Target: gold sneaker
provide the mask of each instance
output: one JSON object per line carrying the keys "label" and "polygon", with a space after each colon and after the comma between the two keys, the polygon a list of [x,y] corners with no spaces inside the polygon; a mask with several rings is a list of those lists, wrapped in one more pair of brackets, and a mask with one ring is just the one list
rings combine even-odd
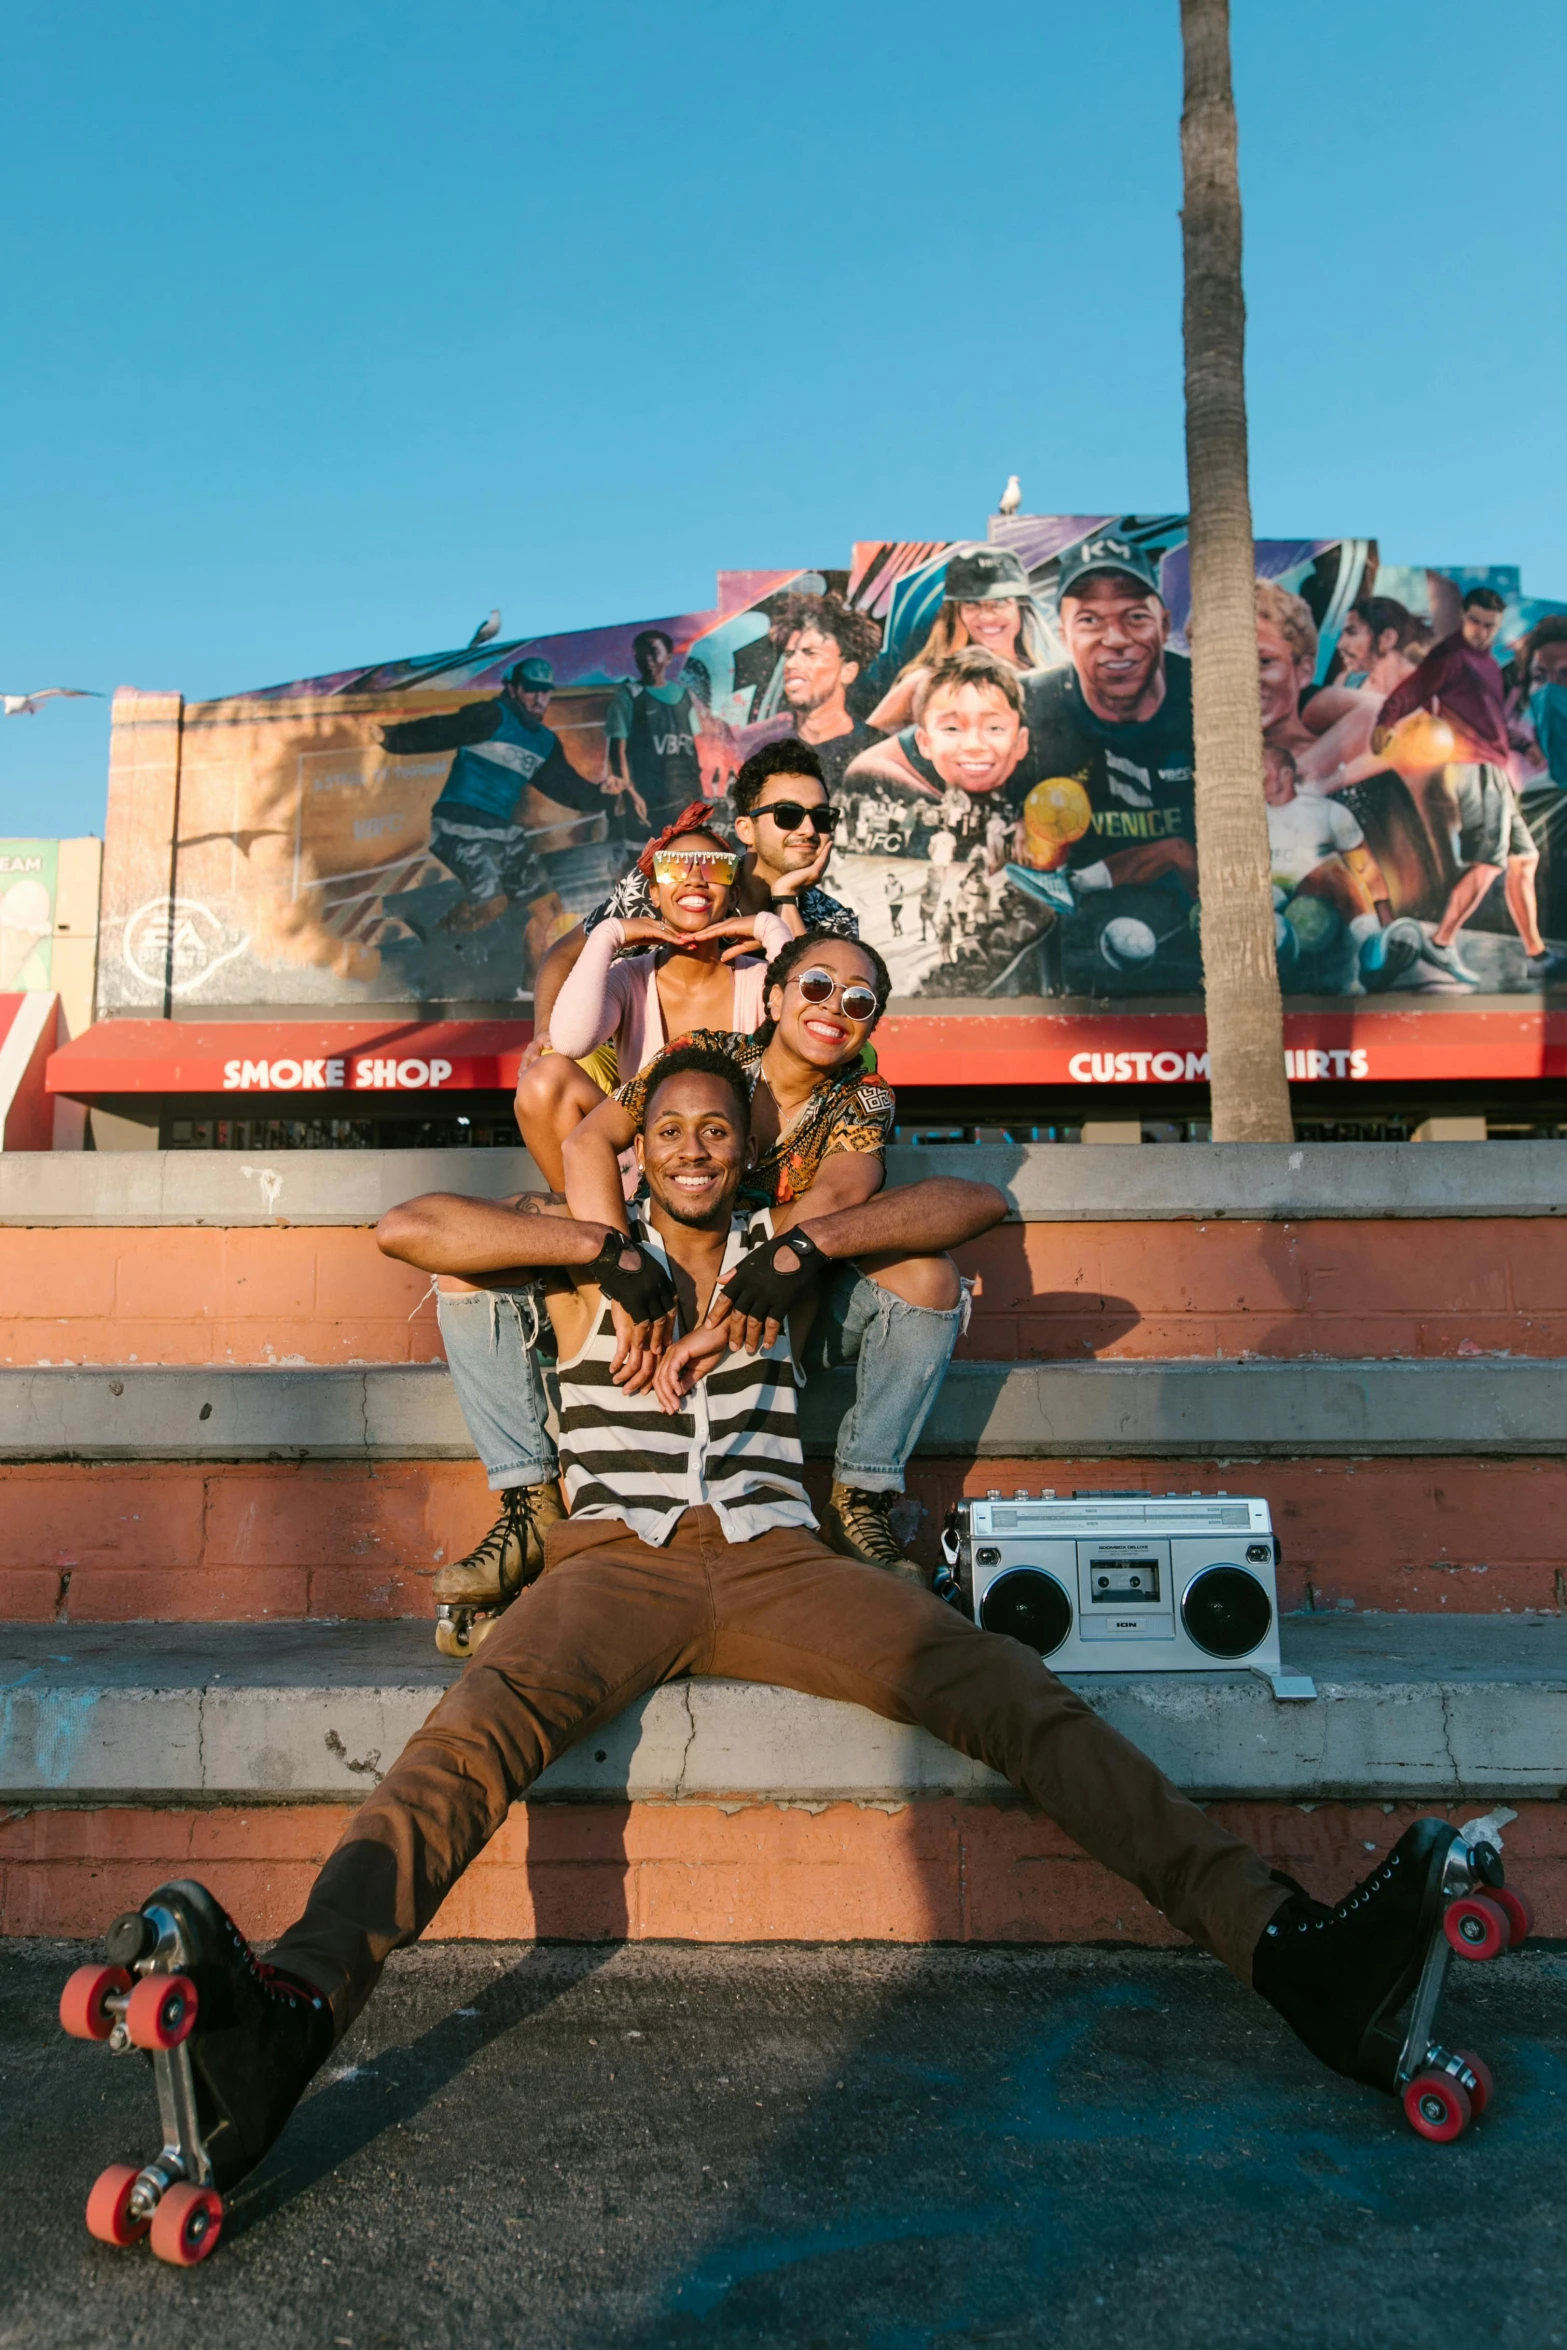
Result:
{"label": "gold sneaker", "polygon": [[835,1481],[821,1521],[821,1535],[829,1548],[841,1555],[884,1569],[917,1588],[929,1591],[932,1582],[927,1570],[904,1554],[890,1521],[890,1506],[902,1496],[887,1492],[853,1488]]}
{"label": "gold sneaker", "polygon": [[484,1537],[466,1556],[439,1569],[432,1586],[437,1606],[436,1647],[444,1655],[465,1660],[477,1649],[516,1595],[539,1575],[544,1565],[543,1537],[548,1527],[565,1516],[556,1481],[503,1490],[500,1515]]}

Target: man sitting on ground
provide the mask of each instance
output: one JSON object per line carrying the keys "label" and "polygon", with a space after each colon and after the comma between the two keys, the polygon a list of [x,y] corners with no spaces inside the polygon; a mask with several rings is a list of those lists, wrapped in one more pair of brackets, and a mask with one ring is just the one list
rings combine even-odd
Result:
{"label": "man sitting on ground", "polygon": [[[441,1215],[447,1258],[471,1279],[519,1268],[543,1274],[561,1353],[562,1467],[573,1515],[549,1531],[547,1565],[346,1826],[298,1918],[262,1965],[206,1888],[184,1880],[151,1896],[176,1915],[190,1948],[199,2008],[189,2042],[199,2117],[221,2193],[261,2161],[316,2072],[370,1997],[389,1953],[416,1940],[516,1802],[556,1757],[650,1690],[676,1677],[713,1675],[798,1689],[918,1725],[1004,1775],[1092,1858],[1131,1882],[1172,1922],[1263,1995],[1328,2065],[1380,2084],[1372,2027],[1412,1985],[1429,1933],[1451,1830],[1421,1821],[1347,1902],[1325,1910],[1173,1785],[1020,1641],[978,1629],[932,1595],[835,1555],[814,1537],[794,1419],[796,1375],[780,1317],[810,1287],[815,1268],[759,1214],[736,1213],[749,1160],[752,1089],[734,1063],[702,1047],[672,1054],[649,1087],[637,1147],[650,1199],[632,1237],[614,1226],[466,1200],[460,1241]],[[654,1260],[673,1283],[687,1332],[698,1332],[722,1283],[732,1312],[764,1322],[772,1341],[694,1387],[678,1416],[615,1367],[620,1351],[609,1287],[642,1280]],[[942,1225],[907,1232],[909,1194],[895,1194],[814,1222],[816,1246],[829,1260],[941,1241]],[[422,1248],[426,1211],[417,1201],[383,1220],[384,1243]]]}

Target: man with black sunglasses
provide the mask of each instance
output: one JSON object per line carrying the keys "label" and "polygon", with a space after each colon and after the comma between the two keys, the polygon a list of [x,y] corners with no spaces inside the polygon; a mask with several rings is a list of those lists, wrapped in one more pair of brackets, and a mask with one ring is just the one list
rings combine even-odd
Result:
{"label": "man with black sunglasses", "polygon": [[[733,893],[733,911],[740,916],[773,909],[798,936],[807,930],[858,938],[858,916],[819,886],[839,830],[839,811],[831,804],[821,762],[813,747],[791,739],[767,744],[745,761],[730,788],[736,831],[746,851]],[[534,1040],[523,1067],[543,1049],[555,1000],[580,955],[588,933],[610,916],[626,921],[656,918],[650,883],[634,866],[605,900],[553,946],[537,972],[534,996]]]}

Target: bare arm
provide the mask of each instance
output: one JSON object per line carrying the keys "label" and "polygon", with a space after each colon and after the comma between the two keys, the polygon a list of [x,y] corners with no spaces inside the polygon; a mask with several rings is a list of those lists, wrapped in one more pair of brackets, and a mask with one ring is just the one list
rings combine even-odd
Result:
{"label": "bare arm", "polygon": [[840,1151],[830,1154],[821,1165],[807,1195],[771,1210],[775,1234],[803,1222],[808,1217],[828,1218],[840,1210],[857,1208],[881,1191],[886,1180],[882,1153]]}
{"label": "bare arm", "polygon": [[637,1129],[626,1107],[610,1096],[574,1128],[563,1142],[564,1183],[567,1208],[574,1218],[623,1231],[628,1229],[618,1156],[630,1147]]}
{"label": "bare arm", "polygon": [[[819,1201],[821,1177],[806,1202],[810,1211],[797,1225],[829,1259],[843,1259],[872,1253],[897,1252],[933,1255],[958,1247],[1004,1220],[1010,1208],[1005,1194],[993,1185],[954,1177],[934,1177],[914,1184],[895,1187],[857,1204],[825,1209]],[[829,1160],[823,1170],[823,1177],[836,1162]]]}
{"label": "bare arm", "polygon": [[480,1281],[509,1273],[586,1266],[603,1250],[606,1226],[574,1220],[562,1203],[525,1195],[514,1203],[479,1200],[462,1195],[438,1193],[421,1196],[388,1210],[375,1229],[381,1252],[430,1272]]}

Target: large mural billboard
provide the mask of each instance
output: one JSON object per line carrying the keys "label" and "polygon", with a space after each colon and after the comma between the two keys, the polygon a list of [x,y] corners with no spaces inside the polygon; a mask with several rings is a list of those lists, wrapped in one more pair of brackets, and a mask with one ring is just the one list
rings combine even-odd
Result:
{"label": "large mural billboard", "polygon": [[[857,544],[846,568],[721,575],[714,609],[348,670],[179,710],[160,771],[178,770],[158,798],[142,696],[117,709],[100,1003],[105,1012],[422,1006],[525,1017],[537,964],[552,942],[605,897],[651,833],[694,796],[722,804],[739,763],[761,743],[798,733],[822,758],[840,816],[827,884],[889,961],[902,1011],[1025,998],[1059,1011],[1180,1007],[1201,995],[1201,918],[1195,853],[1187,544],[1181,516],[996,517],[982,541]],[[1344,538],[1257,543],[1257,624],[1279,968],[1286,996],[1322,1004],[1374,996],[1422,1008],[1537,994],[1559,976],[1554,942],[1567,941],[1567,855],[1559,845],[1567,774],[1567,606],[1525,596],[1516,569],[1389,566],[1372,541]]]}

